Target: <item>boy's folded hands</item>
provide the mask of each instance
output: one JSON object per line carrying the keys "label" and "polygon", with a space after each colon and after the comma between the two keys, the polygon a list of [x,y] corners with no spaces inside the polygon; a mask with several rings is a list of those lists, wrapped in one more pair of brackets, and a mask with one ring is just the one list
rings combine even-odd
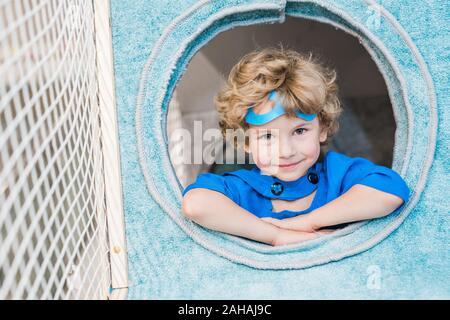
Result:
{"label": "boy's folded hands", "polygon": [[316,231],[317,231],[314,226],[309,219],[307,215],[303,216],[296,216],[294,220],[294,218],[279,219],[267,217],[268,218],[261,218],[261,219],[278,227],[284,229],[299,231],[312,233]]}
{"label": "boy's folded hands", "polygon": [[318,237],[319,235],[315,233],[290,230],[281,228],[279,228],[277,235],[273,238],[272,245],[274,246],[278,246],[291,244],[303,242],[309,240],[311,240]]}
{"label": "boy's folded hands", "polygon": [[282,219],[277,219],[268,217],[264,218],[260,218],[265,222],[270,223],[278,227],[279,231],[272,244],[273,246],[288,245],[286,244],[298,243],[316,238],[322,235],[330,233],[335,230],[329,230],[323,229],[319,231],[315,229],[306,216],[298,216],[294,219],[290,218]]}

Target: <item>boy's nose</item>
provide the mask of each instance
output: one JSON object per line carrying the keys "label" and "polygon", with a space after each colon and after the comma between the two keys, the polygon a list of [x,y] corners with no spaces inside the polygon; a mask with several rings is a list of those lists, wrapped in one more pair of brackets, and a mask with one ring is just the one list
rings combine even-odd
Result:
{"label": "boy's nose", "polygon": [[290,141],[280,141],[279,150],[279,157],[282,158],[289,158],[293,156],[296,152],[292,145]]}

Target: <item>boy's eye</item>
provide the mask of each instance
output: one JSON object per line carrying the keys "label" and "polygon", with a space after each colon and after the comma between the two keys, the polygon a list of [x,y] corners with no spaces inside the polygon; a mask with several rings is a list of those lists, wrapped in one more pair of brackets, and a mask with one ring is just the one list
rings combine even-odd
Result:
{"label": "boy's eye", "polygon": [[268,140],[272,137],[272,134],[268,133],[262,135],[258,138]]}
{"label": "boy's eye", "polygon": [[303,128],[299,128],[294,131],[299,135],[305,134],[304,133],[308,130],[304,128]]}

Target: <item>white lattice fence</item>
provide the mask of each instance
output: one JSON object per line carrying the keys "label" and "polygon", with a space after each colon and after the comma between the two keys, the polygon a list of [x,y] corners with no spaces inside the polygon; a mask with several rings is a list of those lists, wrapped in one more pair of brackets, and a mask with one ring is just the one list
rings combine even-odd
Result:
{"label": "white lattice fence", "polygon": [[0,233],[0,299],[99,299],[106,298],[111,282],[106,214],[105,185],[99,100],[94,5],[93,0],[12,0],[0,1]]}

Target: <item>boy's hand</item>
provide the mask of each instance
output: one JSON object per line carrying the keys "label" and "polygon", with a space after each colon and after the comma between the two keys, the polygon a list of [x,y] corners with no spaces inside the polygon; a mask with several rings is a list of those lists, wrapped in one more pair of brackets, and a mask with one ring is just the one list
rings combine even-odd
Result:
{"label": "boy's hand", "polygon": [[282,219],[268,218],[260,218],[263,220],[276,226],[280,228],[298,231],[307,232],[316,232],[316,229],[307,215],[302,215],[304,216],[298,216],[291,218]]}
{"label": "boy's hand", "polygon": [[285,226],[285,221],[283,219],[279,219],[268,217],[263,217],[265,218],[260,218],[264,221],[272,224],[278,227],[285,229],[288,229]]}
{"label": "boy's hand", "polygon": [[285,229],[280,228],[277,234],[272,243],[273,246],[278,246],[291,244],[298,243],[317,238],[319,236],[317,233],[313,233],[297,231]]}

